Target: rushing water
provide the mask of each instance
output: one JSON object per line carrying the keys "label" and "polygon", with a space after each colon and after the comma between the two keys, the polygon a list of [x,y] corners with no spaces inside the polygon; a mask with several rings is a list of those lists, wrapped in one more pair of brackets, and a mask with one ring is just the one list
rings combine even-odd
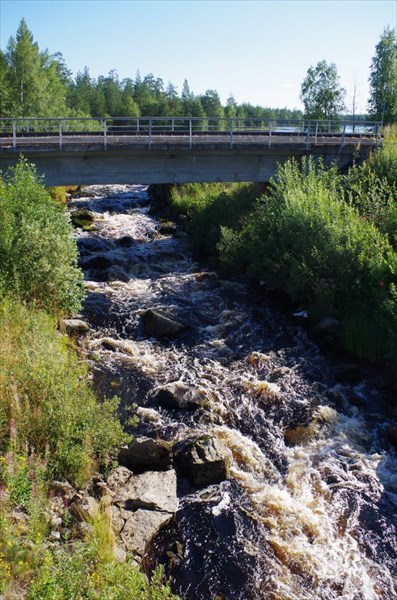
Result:
{"label": "rushing water", "polygon": [[[118,394],[126,411],[130,406],[139,417],[138,432],[177,441],[192,433],[209,432],[224,441],[233,455],[229,480],[198,492],[182,484],[179,491],[179,508],[174,523],[158,537],[146,562],[165,561],[176,592],[188,600],[327,600],[331,599],[364,600],[397,598],[396,575],[397,538],[396,533],[397,490],[396,453],[386,440],[387,419],[375,411],[385,403],[378,390],[376,374],[363,369],[363,379],[356,385],[337,382],[338,363],[323,356],[294,316],[283,315],[257,290],[239,281],[225,280],[192,260],[183,235],[159,235],[159,222],[149,215],[150,200],[143,186],[92,186],[84,191],[85,196],[73,201],[72,208],[86,207],[96,213],[95,231],[77,233],[88,295],[83,314],[94,330],[88,345],[95,359],[94,380],[101,393]],[[202,391],[209,404],[198,412],[168,411],[156,406],[154,398],[159,387],[177,380]],[[160,308],[190,327],[175,340],[161,341],[145,336],[140,317],[147,308]]]}

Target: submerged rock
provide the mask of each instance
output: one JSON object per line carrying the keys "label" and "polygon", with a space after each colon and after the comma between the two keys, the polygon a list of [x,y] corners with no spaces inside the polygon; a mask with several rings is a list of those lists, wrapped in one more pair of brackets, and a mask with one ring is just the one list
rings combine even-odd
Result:
{"label": "submerged rock", "polygon": [[84,209],[78,209],[70,213],[70,218],[72,223],[75,228],[82,228],[85,230],[91,230],[92,226],[95,219],[94,214],[88,210]]}
{"label": "submerged rock", "polygon": [[164,471],[170,469],[172,465],[172,444],[166,441],[144,437],[134,438],[127,448],[122,448],[119,454],[119,461],[120,465],[125,467],[136,473],[142,473],[146,471]]}
{"label": "submerged rock", "polygon": [[186,325],[165,315],[157,310],[149,309],[142,316],[143,325],[146,333],[150,336],[157,337],[175,337],[186,329]]}
{"label": "submerged rock", "polygon": [[205,487],[212,484],[219,483],[228,477],[230,462],[230,452],[221,441],[208,435],[205,435],[195,439],[184,441],[175,453],[175,462],[181,471],[191,482],[195,487]]}
{"label": "submerged rock", "polygon": [[177,228],[177,226],[174,222],[168,221],[164,221],[160,223],[159,232],[162,235],[170,235],[174,234]]}
{"label": "submerged rock", "polygon": [[174,382],[165,386],[159,390],[154,400],[161,406],[167,409],[184,410],[196,410],[204,405],[206,401],[204,395],[200,393],[200,391],[194,388],[191,388],[179,382]]}

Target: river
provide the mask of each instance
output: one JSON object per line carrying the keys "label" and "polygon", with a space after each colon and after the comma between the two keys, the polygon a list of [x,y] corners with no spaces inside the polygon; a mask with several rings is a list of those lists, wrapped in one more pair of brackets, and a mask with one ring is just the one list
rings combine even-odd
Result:
{"label": "river", "polygon": [[[150,199],[144,186],[114,186],[87,187],[71,204],[71,208],[89,208],[96,216],[94,231],[76,230],[87,292],[83,315],[93,329],[87,347],[94,360],[93,375],[98,394],[119,395],[124,416],[132,413],[138,416],[137,433],[177,441],[192,433],[209,432],[224,442],[232,453],[230,479],[201,491],[180,485],[178,510],[175,520],[157,539],[145,564],[164,562],[175,592],[188,600],[391,600],[397,598],[396,570],[397,544],[396,518],[397,504],[396,450],[387,442],[386,432],[392,418],[382,414],[385,400],[380,387],[381,377],[375,370],[358,365],[362,376],[353,383],[345,383],[340,374],[347,359],[326,357],[308,336],[299,319],[281,309],[259,289],[237,280],[228,280],[193,260],[183,233],[160,235],[160,222],[150,215]],[[157,406],[154,399],[159,387],[176,380],[201,391],[208,401],[204,409],[193,412],[165,410]],[[189,327],[175,340],[159,341],[144,334],[140,316],[149,308],[161,309]]]}

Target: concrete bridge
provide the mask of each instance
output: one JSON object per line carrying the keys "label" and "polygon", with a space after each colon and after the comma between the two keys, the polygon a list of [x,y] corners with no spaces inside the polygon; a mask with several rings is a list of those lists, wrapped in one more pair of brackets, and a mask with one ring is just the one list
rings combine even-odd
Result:
{"label": "concrete bridge", "polygon": [[16,164],[20,155],[34,163],[48,186],[123,183],[139,184],[231,181],[267,182],[275,174],[277,165],[292,156],[297,158],[308,155],[321,156],[326,165],[335,162],[340,170],[352,164],[353,158],[362,159],[380,143],[380,122],[362,124],[346,121],[272,121],[261,119],[231,119],[156,117],[135,118],[91,119],[0,119],[0,171],[5,172],[7,168]]}

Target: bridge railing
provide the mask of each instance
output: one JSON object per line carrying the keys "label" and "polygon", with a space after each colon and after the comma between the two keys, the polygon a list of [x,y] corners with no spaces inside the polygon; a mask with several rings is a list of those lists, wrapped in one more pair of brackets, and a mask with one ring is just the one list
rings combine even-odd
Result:
{"label": "bridge railing", "polygon": [[349,138],[362,139],[378,144],[381,131],[381,122],[345,120],[280,120],[260,118],[165,117],[61,118],[53,118],[0,118],[0,145],[16,149],[20,145],[53,144],[61,148],[68,144],[87,143],[101,144],[105,149],[109,144],[132,143],[141,143],[150,148],[167,136],[171,136],[174,143],[186,143],[190,149],[196,143],[214,140],[214,136],[232,147],[237,143],[258,143],[270,146],[288,140],[304,143],[307,147],[325,142],[333,137],[343,146]]}

